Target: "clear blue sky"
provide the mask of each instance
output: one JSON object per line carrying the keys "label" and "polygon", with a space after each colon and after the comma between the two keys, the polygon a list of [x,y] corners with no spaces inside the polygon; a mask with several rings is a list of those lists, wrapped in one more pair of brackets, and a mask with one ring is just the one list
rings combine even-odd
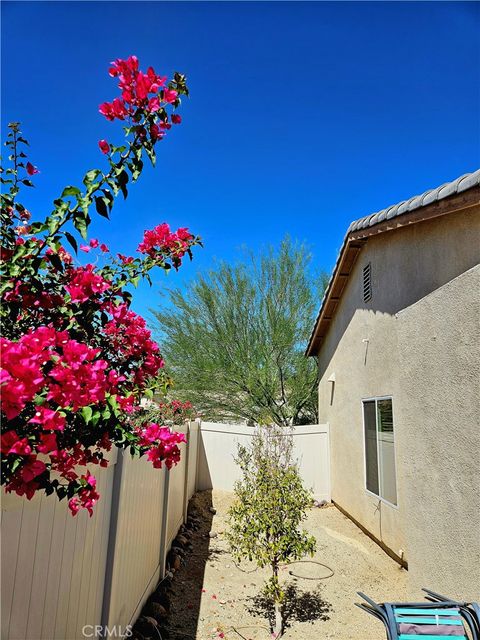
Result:
{"label": "clear blue sky", "polygon": [[157,275],[153,290],[144,284],[134,296],[134,309],[144,314],[155,302],[163,284],[181,284],[217,258],[233,259],[240,244],[257,249],[267,242],[278,243],[286,232],[311,244],[316,267],[331,269],[349,222],[479,167],[479,48],[480,4],[451,2],[402,3],[202,2],[2,2],[2,132],[8,120],[20,120],[31,143],[31,159],[42,170],[26,202],[36,214],[50,212],[50,204],[66,184],[78,184],[84,171],[104,162],[96,144],[99,138],[120,139],[120,129],[97,114],[99,104],[116,96],[116,86],[106,73],[112,59],[137,54],[143,67],[151,65],[162,75],[178,70],[188,75],[192,97],[181,106],[184,123],[160,144],[158,169],[146,171],[126,202],[118,202],[110,224],[96,218],[91,232],[122,253],[133,253],[145,229],[167,220],[173,227],[188,226],[203,237],[205,245],[177,276]]}

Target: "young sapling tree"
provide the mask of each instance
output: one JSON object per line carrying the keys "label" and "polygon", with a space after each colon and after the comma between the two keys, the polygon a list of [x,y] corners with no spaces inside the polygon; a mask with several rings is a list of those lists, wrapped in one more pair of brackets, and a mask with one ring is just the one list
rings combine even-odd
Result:
{"label": "young sapling tree", "polygon": [[279,580],[280,566],[300,559],[308,554],[313,555],[316,547],[315,538],[299,527],[307,515],[307,509],[312,505],[312,495],[303,485],[297,465],[292,456],[293,442],[291,434],[279,426],[264,426],[257,429],[249,447],[239,446],[236,461],[242,471],[242,477],[235,485],[235,501],[229,511],[229,529],[227,537],[234,558],[238,561],[245,559],[256,562],[259,568],[270,567],[271,575],[265,586],[265,592],[273,602],[275,617],[273,632],[278,639],[283,633],[284,627],[282,604],[285,598],[285,591]]}

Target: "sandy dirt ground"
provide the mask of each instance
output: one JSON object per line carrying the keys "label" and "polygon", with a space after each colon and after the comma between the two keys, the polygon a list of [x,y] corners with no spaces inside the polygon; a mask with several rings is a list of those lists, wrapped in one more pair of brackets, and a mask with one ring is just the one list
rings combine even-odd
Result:
{"label": "sandy dirt ground", "polygon": [[[340,640],[380,640],[385,638],[384,625],[354,606],[358,589],[380,601],[399,601],[407,599],[406,573],[347,518],[332,506],[311,509],[305,527],[317,538],[317,550],[313,560],[325,564],[329,568],[310,562],[295,563],[283,569],[284,580],[290,596],[286,609],[287,625],[284,640],[315,640],[324,638]],[[261,595],[263,581],[268,575],[266,570],[256,570],[254,564],[244,563],[236,567],[223,534],[226,528],[226,512],[233,499],[231,492],[199,492],[193,499],[192,506],[201,524],[200,528],[191,536],[194,549],[187,557],[185,564],[174,574],[169,621],[170,639],[175,640],[211,640],[215,638],[230,640],[271,640],[268,619],[270,608]],[[211,513],[212,504],[217,514]]]}

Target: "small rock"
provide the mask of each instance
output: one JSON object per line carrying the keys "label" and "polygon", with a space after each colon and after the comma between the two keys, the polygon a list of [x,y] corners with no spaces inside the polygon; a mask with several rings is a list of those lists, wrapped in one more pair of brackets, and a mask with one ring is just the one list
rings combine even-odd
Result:
{"label": "small rock", "polygon": [[175,554],[171,554],[169,562],[171,572],[172,571],[177,571],[181,566],[181,560],[180,556],[174,553]]}
{"label": "small rock", "polygon": [[182,535],[178,535],[176,539],[176,543],[177,541],[181,546],[185,546],[187,544],[188,540]]}
{"label": "small rock", "polygon": [[168,611],[163,605],[156,601],[152,601],[146,606],[145,611],[146,614],[154,618],[158,621],[160,619],[165,619],[168,615]]}
{"label": "small rock", "polygon": [[215,515],[217,512],[215,508],[213,507],[209,507],[210,514],[211,513]]}
{"label": "small rock", "polygon": [[158,603],[168,611],[169,611],[170,607],[170,599],[167,593],[163,592],[164,593],[155,593],[153,597],[152,598],[152,602]]}
{"label": "small rock", "polygon": [[144,636],[147,637],[157,635],[157,630],[158,626],[157,621],[153,618],[149,616],[141,616],[138,620],[135,626],[138,631]]}
{"label": "small rock", "polygon": [[208,533],[208,537],[211,538],[216,538],[218,535],[218,533],[213,531],[211,531]]}
{"label": "small rock", "polygon": [[176,546],[172,546],[172,551],[178,555],[180,555],[182,558],[185,554],[185,550],[181,547]]}

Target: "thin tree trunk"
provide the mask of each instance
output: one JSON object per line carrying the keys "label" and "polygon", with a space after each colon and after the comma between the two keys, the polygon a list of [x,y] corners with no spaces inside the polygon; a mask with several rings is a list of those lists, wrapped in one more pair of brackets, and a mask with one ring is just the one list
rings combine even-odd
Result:
{"label": "thin tree trunk", "polygon": [[276,600],[274,604],[275,618],[275,623],[274,630],[275,638],[280,638],[283,633],[283,619],[281,609],[281,604]]}
{"label": "thin tree trunk", "polygon": [[278,576],[278,566],[275,562],[272,567],[275,587],[274,592],[274,612],[275,616],[274,629],[275,638],[280,638],[283,634],[283,619],[281,607],[280,596],[281,594],[279,581]]}

